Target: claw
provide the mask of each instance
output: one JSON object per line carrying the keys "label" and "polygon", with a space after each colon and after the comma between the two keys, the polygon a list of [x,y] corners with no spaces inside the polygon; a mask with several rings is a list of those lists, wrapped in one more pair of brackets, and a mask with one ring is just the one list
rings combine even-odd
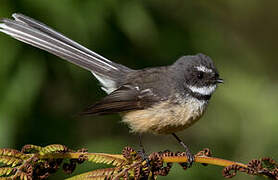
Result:
{"label": "claw", "polygon": [[142,160],[144,161],[148,161],[149,158],[148,157],[143,148],[142,150],[138,150],[138,153]]}
{"label": "claw", "polygon": [[193,154],[189,151],[186,150],[187,162],[187,167],[190,168],[195,160],[195,158]]}

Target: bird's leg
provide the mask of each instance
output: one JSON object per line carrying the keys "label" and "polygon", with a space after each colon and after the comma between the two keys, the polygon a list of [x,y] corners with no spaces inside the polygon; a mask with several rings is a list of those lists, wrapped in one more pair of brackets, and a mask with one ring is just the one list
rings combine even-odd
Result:
{"label": "bird's leg", "polygon": [[174,133],[172,133],[172,134],[179,143],[180,144],[184,147],[188,161],[188,167],[191,167],[195,159],[194,156],[190,151],[187,145],[185,145],[185,143]]}
{"label": "bird's leg", "polygon": [[146,155],[144,147],[142,143],[142,136],[140,133],[139,138],[139,145],[140,147],[139,154],[142,158],[142,159],[147,161],[148,163],[148,156]]}
{"label": "bird's leg", "polygon": [[139,138],[139,145],[141,149],[142,152],[145,153],[145,151],[144,147],[142,143],[142,135],[140,133]]}

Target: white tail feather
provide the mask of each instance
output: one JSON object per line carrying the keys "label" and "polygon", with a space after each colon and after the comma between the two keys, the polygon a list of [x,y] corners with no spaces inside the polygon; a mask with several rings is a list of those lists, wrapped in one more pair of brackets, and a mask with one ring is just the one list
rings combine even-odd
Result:
{"label": "white tail feather", "polygon": [[65,36],[42,23],[38,21],[24,15],[20,14],[13,14],[14,19],[5,19],[1,20],[0,27],[0,31],[18,40],[39,48],[47,51],[66,60],[79,66],[92,72],[101,84],[103,90],[109,94],[119,87],[117,87],[118,81],[121,81],[122,77],[132,70],[122,65],[115,63],[92,51]]}
{"label": "white tail feather", "polygon": [[97,73],[92,72],[92,73],[101,84],[102,86],[101,88],[108,94],[112,93],[113,91],[117,89],[116,82],[106,77],[99,75],[95,74]]}

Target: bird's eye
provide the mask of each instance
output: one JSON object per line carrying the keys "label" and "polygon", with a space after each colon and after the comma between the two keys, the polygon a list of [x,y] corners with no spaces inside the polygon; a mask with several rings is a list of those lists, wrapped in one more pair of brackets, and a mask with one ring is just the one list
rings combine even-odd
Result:
{"label": "bird's eye", "polygon": [[197,75],[198,80],[199,79],[203,79],[204,73],[200,71],[199,71]]}

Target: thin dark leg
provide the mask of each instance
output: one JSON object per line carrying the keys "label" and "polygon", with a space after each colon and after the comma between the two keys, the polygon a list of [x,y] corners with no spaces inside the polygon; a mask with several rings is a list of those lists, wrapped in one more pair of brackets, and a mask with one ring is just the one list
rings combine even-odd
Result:
{"label": "thin dark leg", "polygon": [[188,147],[189,146],[186,146],[182,140],[174,133],[172,133],[172,134],[179,143],[184,147],[188,161],[188,167],[191,167],[193,163],[195,158],[194,157],[194,156],[190,151]]}
{"label": "thin dark leg", "polygon": [[[144,162],[145,160],[149,169],[150,167],[150,165],[149,158],[145,152],[144,145],[143,147],[142,140],[142,136],[140,133],[139,138],[139,142],[140,150],[138,152]],[[143,177],[142,180],[148,180],[148,179],[147,175],[146,177]]]}
{"label": "thin dark leg", "polygon": [[141,152],[145,154],[145,150],[143,145],[142,142],[142,135],[140,133],[139,138],[139,144],[141,151]]}
{"label": "thin dark leg", "polygon": [[142,143],[142,136],[140,133],[139,138],[139,144],[140,148],[139,153],[143,160],[147,160],[148,162],[148,156],[146,155],[144,147]]}

